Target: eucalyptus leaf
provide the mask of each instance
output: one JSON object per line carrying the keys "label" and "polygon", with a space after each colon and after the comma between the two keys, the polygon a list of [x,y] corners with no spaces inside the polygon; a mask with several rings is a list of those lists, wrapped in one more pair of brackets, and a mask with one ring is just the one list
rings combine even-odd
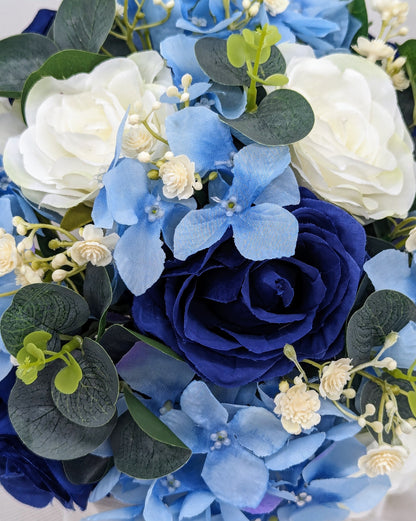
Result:
{"label": "eucalyptus leaf", "polygon": [[85,338],[83,342],[83,354],[78,350],[71,353],[78,362],[82,372],[82,378],[75,392],[71,394],[63,394],[53,385],[51,391],[53,402],[61,414],[76,424],[87,427],[99,427],[109,422],[116,411],[115,405],[118,397],[119,380],[116,369],[109,356],[99,344],[91,339]]}
{"label": "eucalyptus leaf", "polygon": [[0,96],[15,98],[20,97],[25,82],[28,76],[34,71],[38,69],[48,58],[59,50],[54,42],[42,35],[31,33],[25,33],[7,38],[0,41]]}
{"label": "eucalyptus leaf", "polygon": [[137,341],[137,338],[126,328],[118,324],[114,324],[106,330],[100,339],[100,343],[112,359],[114,363],[117,363],[132,347]]}
{"label": "eucalyptus leaf", "polygon": [[95,483],[101,480],[113,466],[113,458],[104,458],[91,454],[71,460],[63,461],[63,467],[66,477],[72,483],[78,485]]}
{"label": "eucalyptus leaf", "polygon": [[146,434],[156,440],[166,444],[187,449],[187,447],[175,434],[138,399],[134,395],[126,385],[124,388],[124,395],[129,412],[136,423]]}
{"label": "eucalyptus leaf", "polygon": [[1,319],[0,326],[1,335],[7,350],[15,356],[23,345],[24,338],[33,331],[42,330],[52,333],[53,335],[73,333],[83,325],[89,317],[90,312],[87,303],[79,294],[65,287],[46,283],[26,285],[20,289],[14,297],[11,305],[4,313]]}
{"label": "eucalyptus leaf", "polygon": [[231,120],[220,116],[222,121],[245,136],[259,144],[269,146],[286,145],[298,141],[307,135],[313,127],[314,121],[314,114],[309,104],[305,98],[297,92],[287,89],[281,89],[273,92],[265,97],[259,105],[256,111],[252,113],[246,112],[236,119]]}
{"label": "eucalyptus leaf", "polygon": [[[198,40],[195,45],[195,54],[200,65],[203,70],[214,82],[225,85],[238,86],[250,86],[250,79],[247,74],[247,69],[246,64],[239,68],[235,67],[229,62],[227,54],[227,42],[223,40],[209,37]],[[286,67],[286,63],[280,51],[275,46],[271,48],[270,58],[264,63],[259,66],[258,75],[260,78],[264,79],[274,74],[284,74]]]}
{"label": "eucalyptus leaf", "polygon": [[54,404],[51,394],[51,383],[56,371],[55,364],[50,363],[46,366],[33,384],[27,386],[18,379],[11,392],[9,400],[9,417],[16,432],[25,445],[37,455],[47,458],[61,460],[68,460],[84,456],[92,451],[104,442],[111,433],[116,423],[116,415],[105,425],[92,428],[77,425],[61,414]]}
{"label": "eucalyptus leaf", "polygon": [[352,315],[347,327],[346,341],[348,356],[353,359],[355,366],[368,361],[372,358],[372,351],[375,347],[382,346],[387,335],[392,331],[398,332],[410,321],[416,321],[416,305],[407,297],[401,293],[391,290],[382,290],[373,293],[368,297],[363,306]]}
{"label": "eucalyptus leaf", "polygon": [[130,476],[140,479],[155,479],[174,472],[180,468],[188,461],[192,454],[191,450],[162,443],[148,436],[135,422],[127,410],[119,419],[110,439],[111,445],[113,450],[115,466],[122,472]]}
{"label": "eucalyptus leaf", "polygon": [[[37,82],[44,77],[50,76],[56,79],[66,79],[76,74],[84,72],[89,72],[96,66],[103,61],[109,59],[105,56],[78,50],[64,50],[55,54],[45,61],[43,65],[29,76],[25,82],[22,93],[22,105],[21,107],[23,116],[25,117],[25,105],[30,91]],[[71,216],[79,206],[86,206],[84,205],[79,205],[70,210]]]}
{"label": "eucalyptus leaf", "polygon": [[92,222],[91,214],[92,212],[92,207],[87,205],[83,203],[78,204],[78,205],[67,210],[61,222],[60,226],[66,230],[71,231],[79,228],[87,224]]}
{"label": "eucalyptus leaf", "polygon": [[[399,46],[399,51],[400,55],[406,57],[406,62],[405,66],[407,74],[409,78],[414,100],[416,99],[416,39],[411,39],[406,41],[406,42]],[[413,103],[413,124],[416,124],[416,105]]]}
{"label": "eucalyptus leaf", "polygon": [[57,45],[61,49],[78,49],[93,52],[98,52],[103,44],[114,22],[116,5],[115,0],[63,0],[59,8],[54,21],[51,32]]}
{"label": "eucalyptus leaf", "polygon": [[84,296],[89,306],[91,314],[95,319],[101,319],[110,305],[112,300],[112,292],[111,283],[105,267],[94,266],[89,263],[86,270],[83,291]]}

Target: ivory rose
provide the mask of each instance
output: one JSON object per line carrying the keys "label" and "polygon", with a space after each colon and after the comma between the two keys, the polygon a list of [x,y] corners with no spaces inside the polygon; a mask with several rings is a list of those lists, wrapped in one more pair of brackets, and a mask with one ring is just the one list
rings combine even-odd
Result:
{"label": "ivory rose", "polygon": [[412,152],[413,145],[398,106],[395,91],[390,77],[378,66],[361,57],[345,54],[333,54],[322,58],[304,57],[291,59],[287,72],[289,79],[288,87],[301,93],[307,98],[315,114],[315,124],[309,135],[292,146],[292,159],[302,184],[310,188],[321,197],[343,208],[355,216],[365,220],[372,219],[381,219],[387,216],[405,217],[415,197],[415,169]]}
{"label": "ivory rose", "polygon": [[[25,196],[36,204],[63,214],[65,210],[82,202],[92,200],[97,195],[100,184],[100,177],[107,169],[114,155],[118,128],[128,108],[135,124],[150,114],[147,122],[150,128],[161,136],[165,135],[164,123],[166,116],[175,110],[172,105],[158,103],[160,97],[171,83],[171,75],[160,55],[153,50],[134,54],[126,58],[116,58],[104,61],[88,73],[77,74],[65,80],[58,80],[51,77],[46,77],[37,82],[29,93],[26,104],[27,128],[19,135],[9,139],[4,150],[4,167],[10,178],[21,187]],[[148,140],[150,154],[162,144],[153,138]],[[127,121],[126,133],[131,125]],[[144,151],[141,145],[138,153]],[[162,156],[165,149],[159,151]]]}

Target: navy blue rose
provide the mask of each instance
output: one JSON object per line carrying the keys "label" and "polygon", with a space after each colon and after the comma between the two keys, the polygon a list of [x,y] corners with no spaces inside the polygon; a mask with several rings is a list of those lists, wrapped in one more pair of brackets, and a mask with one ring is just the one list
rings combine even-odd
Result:
{"label": "navy blue rose", "polygon": [[300,204],[289,208],[300,224],[295,256],[262,261],[251,261],[241,256],[235,247],[230,231],[209,249],[196,254],[183,261],[171,260],[166,262],[164,274],[144,295],[135,298],[133,309],[134,320],[140,330],[163,341],[186,359],[199,375],[221,386],[238,386],[249,382],[264,380],[285,374],[292,369],[292,363],[282,354],[285,343],[294,345],[299,359],[308,358],[316,360],[329,359],[341,351],[344,345],[344,324],[355,298],[365,256],[365,235],[363,227],[347,213],[331,204],[317,199],[304,188]]}
{"label": "navy blue rose", "polygon": [[10,422],[7,411],[7,400],[15,379],[13,371],[7,377],[0,382],[0,484],[13,496],[19,501],[31,506],[41,508],[46,506],[55,498],[67,508],[73,508],[74,502],[85,510],[92,485],[75,485],[69,482],[64,473],[61,462],[40,457],[34,454],[25,447],[16,434]]}

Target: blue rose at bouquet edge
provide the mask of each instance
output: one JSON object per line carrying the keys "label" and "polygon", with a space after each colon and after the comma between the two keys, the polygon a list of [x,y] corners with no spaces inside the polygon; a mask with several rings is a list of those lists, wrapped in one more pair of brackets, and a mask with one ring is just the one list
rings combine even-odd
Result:
{"label": "blue rose at bouquet edge", "polygon": [[299,235],[295,253],[292,257],[262,261],[250,261],[239,254],[232,241],[229,229],[219,242],[208,249],[190,257],[186,261],[168,260],[161,278],[144,295],[134,298],[133,317],[140,330],[163,341],[186,359],[199,375],[221,386],[235,386],[254,381],[265,380],[288,373],[293,366],[283,353],[285,343],[294,345],[299,359],[326,360],[340,352],[344,344],[344,324],[356,295],[365,255],[365,235],[363,227],[347,213],[331,204],[319,200],[303,188],[300,205],[287,207],[299,221]]}

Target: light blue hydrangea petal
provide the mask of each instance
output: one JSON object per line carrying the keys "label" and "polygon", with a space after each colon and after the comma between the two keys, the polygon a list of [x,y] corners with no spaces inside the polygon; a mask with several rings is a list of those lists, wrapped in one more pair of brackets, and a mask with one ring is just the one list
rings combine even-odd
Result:
{"label": "light blue hydrangea petal", "polygon": [[256,144],[250,144],[239,151],[233,158],[234,164],[233,170],[234,177],[230,194],[236,197],[240,205],[244,208],[249,207],[270,183],[284,172],[290,161],[289,147],[267,147]]}
{"label": "light blue hydrangea petal", "polygon": [[[13,214],[11,208],[11,198],[4,194],[0,199],[0,227],[4,229],[6,233],[13,234],[14,228],[12,222]],[[37,222],[36,218],[33,222]]]}
{"label": "light blue hydrangea petal", "polygon": [[[2,351],[0,353],[0,381],[4,379],[9,373],[12,369],[13,365],[10,360],[10,356],[9,354]],[[1,339],[0,340],[0,349],[5,346],[4,345]]]}
{"label": "light blue hydrangea petal", "polygon": [[249,520],[240,509],[235,507],[235,506],[228,504],[229,503],[220,502],[220,506],[222,515],[222,521],[249,521]]}
{"label": "light blue hydrangea petal", "polygon": [[341,423],[334,426],[327,431],[326,434],[327,439],[334,441],[340,441],[351,437],[360,432],[361,428],[356,421],[346,421]]}
{"label": "light blue hydrangea petal", "polygon": [[293,255],[296,247],[298,232],[298,222],[295,216],[286,210],[276,205],[268,203],[264,203],[250,208],[246,211],[239,214],[234,214],[233,224],[234,238],[235,244],[240,253],[245,257],[252,260],[261,260],[285,257],[289,257]]}
{"label": "light blue hydrangea petal", "polygon": [[145,506],[143,512],[143,516],[146,521],[173,521],[172,513],[166,506],[163,502],[154,492],[155,487],[158,482],[157,479],[149,489],[146,499]]}
{"label": "light blue hydrangea petal", "polygon": [[282,447],[290,436],[283,428],[280,422],[274,414],[263,408],[257,407],[247,407],[238,411],[228,426],[233,429],[239,443],[257,456],[262,457],[268,456]]}
{"label": "light blue hydrangea petal", "polygon": [[358,477],[354,478],[349,477],[345,478],[333,478],[313,480],[308,485],[308,492],[315,501],[322,504],[332,502],[342,502],[358,494],[368,482],[366,477]]}
{"label": "light blue hydrangea petal", "polygon": [[391,357],[397,361],[398,367],[407,369],[412,365],[416,358],[416,322],[410,321],[404,328],[399,331],[399,337],[395,344],[385,351],[380,358]]}
{"label": "light blue hydrangea petal", "polygon": [[98,501],[103,498],[107,496],[120,479],[121,473],[116,467],[112,467],[109,471],[99,482],[91,493],[89,497],[89,501],[94,502]]}
{"label": "light blue hydrangea petal", "polygon": [[108,208],[116,222],[121,224],[130,225],[136,224],[138,220],[137,213],[140,201],[148,194],[147,183],[148,179],[145,170],[139,161],[132,159],[123,159],[111,170],[106,173],[103,178],[103,183],[106,188]]}
{"label": "light blue hydrangea petal", "polygon": [[304,462],[314,455],[317,450],[324,442],[326,437],[325,433],[315,433],[300,438],[296,438],[292,440],[276,453],[266,458],[265,461],[266,466],[271,470],[279,471],[287,469],[293,466]]}
{"label": "light blue hydrangea petal", "polygon": [[164,268],[165,253],[162,248],[162,242],[160,239],[160,230],[158,222],[150,223],[144,220],[137,224],[128,228],[123,234],[119,240],[114,251],[114,257],[120,276],[127,287],[133,294],[137,296],[142,294],[154,284],[159,278]]}
{"label": "light blue hydrangea petal", "polygon": [[269,474],[262,460],[252,454],[239,446],[236,442],[232,442],[230,446],[215,450],[208,453],[202,473],[202,477],[212,492],[216,495],[217,499],[241,508],[247,507],[252,508],[256,508],[263,498],[267,490]]}
{"label": "light blue hydrangea petal", "polygon": [[334,444],[317,458],[312,461],[303,469],[302,474],[306,483],[316,479],[320,479],[330,477],[346,477],[358,471],[357,460],[366,453],[365,446],[353,438],[351,438]]}
{"label": "light blue hydrangea petal", "polygon": [[367,478],[367,485],[362,487],[362,491],[349,499],[343,501],[343,504],[354,512],[363,512],[371,509],[377,505],[385,496],[391,486],[389,478],[383,475],[384,476],[378,476],[374,478]]}
{"label": "light blue hydrangea petal", "polygon": [[176,227],[186,214],[191,210],[196,208],[196,201],[193,198],[186,200],[186,204],[168,204],[165,212],[165,216],[162,223],[162,232],[165,244],[173,251],[174,247],[174,235]]}
{"label": "light blue hydrangea petal", "polygon": [[197,425],[209,431],[227,423],[228,419],[228,414],[225,408],[218,402],[205,383],[201,381],[193,381],[183,392],[180,400],[182,411],[188,415]]}
{"label": "light blue hydrangea petal", "polygon": [[114,221],[112,214],[109,209],[107,203],[107,191],[104,186],[100,191],[96,198],[94,202],[92,213],[92,218],[95,226],[106,229],[110,229],[113,225]]}
{"label": "light blue hydrangea petal", "polygon": [[181,110],[169,116],[166,120],[166,135],[172,152],[176,155],[185,154],[191,161],[195,162],[195,169],[202,176],[209,170],[214,170],[222,165],[231,165],[231,157],[236,150],[232,140],[231,133],[229,127],[220,121],[218,115],[207,108],[202,106],[198,107],[189,107]]}
{"label": "light blue hydrangea petal", "polygon": [[83,521],[137,521],[140,519],[139,517],[143,509],[142,505],[134,505],[117,509],[105,511],[94,515],[83,518]]}
{"label": "light blue hydrangea petal", "polygon": [[208,82],[209,78],[200,67],[195,55],[194,47],[199,38],[177,34],[177,35],[169,37],[162,41],[160,47],[160,54],[167,60],[167,64],[172,70],[176,86],[179,86],[182,76],[187,73],[191,74],[193,83]]}
{"label": "light blue hydrangea petal", "polygon": [[334,505],[307,505],[302,507],[298,507],[295,505],[288,505],[278,508],[279,521],[342,521],[348,517],[349,511],[345,509],[341,509]]}
{"label": "light blue hydrangea petal", "polygon": [[174,235],[174,255],[177,259],[184,260],[191,255],[203,249],[207,248],[219,240],[223,236],[229,225],[228,219],[223,208],[218,205],[213,207],[197,210],[187,213],[177,226]]}
{"label": "light blue hydrangea petal", "polygon": [[206,34],[206,35],[218,33],[229,26],[233,21],[237,20],[241,16],[241,12],[237,11],[238,12],[233,13],[229,18],[222,20],[213,27],[208,29],[204,27],[199,27],[188,21],[182,18],[177,21],[176,26],[181,29],[195,33]]}
{"label": "light blue hydrangea petal", "polygon": [[407,296],[416,303],[416,266],[414,260],[410,269],[408,262],[408,254],[394,249],[387,249],[378,254],[364,264],[364,269],[372,282],[376,290],[388,289],[400,292]]}
{"label": "light blue hydrangea petal", "polygon": [[276,204],[283,207],[291,205],[297,205],[300,201],[300,194],[298,184],[292,169],[288,166],[284,171],[284,172],[271,182],[259,196],[255,201],[255,204],[260,204],[266,202]]}
{"label": "light blue hydrangea petal", "polygon": [[239,87],[222,85],[214,83],[210,86],[209,93],[213,94],[214,105],[218,112],[228,119],[234,119],[239,117],[244,112],[247,101],[247,96],[245,91]]}
{"label": "light blue hydrangea petal", "polygon": [[192,518],[199,515],[207,509],[215,499],[214,495],[208,491],[195,491],[187,495],[184,500],[180,511],[179,520],[180,521],[184,518]]}
{"label": "light blue hydrangea petal", "polygon": [[194,454],[205,454],[209,449],[209,443],[208,434],[204,432],[201,428],[196,426],[189,416],[182,411],[176,410],[170,410],[159,418],[176,434],[176,436],[180,439],[191,449]]}
{"label": "light blue hydrangea petal", "polygon": [[108,437],[105,441],[100,444],[97,448],[92,451],[92,454],[104,458],[113,456],[113,452],[111,446],[109,438]]}
{"label": "light blue hydrangea petal", "polygon": [[118,161],[121,152],[123,141],[123,137],[125,124],[128,116],[130,107],[129,106],[125,113],[117,131],[115,151],[114,156],[112,162],[111,162],[108,170],[110,170],[115,167]]}
{"label": "light blue hydrangea petal", "polygon": [[137,342],[121,359],[116,366],[119,374],[126,383],[135,390],[143,394],[151,397],[160,407],[168,400],[174,402],[177,396],[189,383],[192,379],[194,375],[194,371],[184,362],[179,361],[148,345],[142,342]]}

